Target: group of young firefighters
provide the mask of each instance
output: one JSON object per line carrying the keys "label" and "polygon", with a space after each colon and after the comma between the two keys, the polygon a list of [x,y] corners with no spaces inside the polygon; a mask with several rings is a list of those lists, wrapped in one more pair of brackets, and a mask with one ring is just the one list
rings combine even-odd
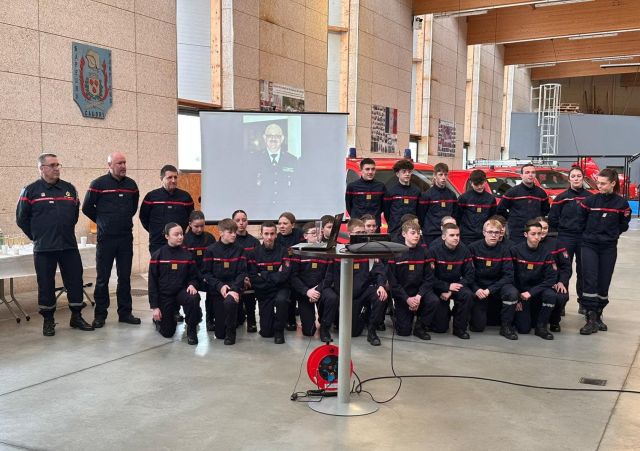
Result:
{"label": "group of young firefighters", "polygon": [[[447,186],[448,167],[441,162],[434,167],[433,187],[423,192],[410,183],[413,165],[409,159],[398,160],[393,169],[399,181],[389,187],[375,180],[375,160],[362,159],[360,179],[348,185],[345,198],[350,219],[347,224],[348,234],[376,233],[385,217],[392,240],[406,245],[406,251],[385,259],[356,258],[353,263],[353,305],[352,336],[360,336],[366,328],[368,342],[375,347],[381,344],[376,331],[385,329],[385,312],[391,312],[396,334],[430,340],[429,332],[444,333],[450,329],[460,339],[470,339],[469,332],[482,332],[489,325],[500,325],[500,334],[511,341],[531,331],[545,340],[553,340],[553,332],[560,332],[574,258],[577,264],[576,293],[587,323],[579,330],[584,336],[608,329],[601,314],[608,301],[608,291],[615,265],[617,237],[629,228],[630,210],[627,201],[617,194],[618,177],[614,170],[606,169],[599,174],[597,195],[583,189],[583,171],[575,166],[569,173],[570,187],[550,203],[547,193],[535,184],[535,166],[522,166],[522,182],[508,191],[497,204],[495,197],[485,190],[486,174],[480,169],[470,173],[470,189],[458,198]],[[186,235],[178,223],[165,224],[164,233],[168,243],[153,254],[149,266],[149,298],[159,332],[168,337],[174,334],[179,317],[177,306],[184,307],[188,343],[197,344],[197,328],[202,318],[199,292],[206,292],[206,327],[227,345],[235,344],[236,330],[246,319],[248,332],[257,332],[279,344],[285,343],[285,330],[297,330],[296,311],[303,336],[313,336],[319,323],[321,341],[332,341],[331,330],[337,325],[340,278],[339,260],[294,255],[289,247],[300,242],[314,242],[330,234],[333,216],[322,217],[322,231],[312,221],[297,229],[295,216],[289,212],[282,213],[277,223],[269,221],[260,224],[260,241],[247,232],[248,217],[241,209],[218,224],[219,240],[204,231],[204,214],[193,210]],[[256,300],[259,313],[259,329],[255,317]],[[557,232],[557,237],[548,236],[550,229]]]}

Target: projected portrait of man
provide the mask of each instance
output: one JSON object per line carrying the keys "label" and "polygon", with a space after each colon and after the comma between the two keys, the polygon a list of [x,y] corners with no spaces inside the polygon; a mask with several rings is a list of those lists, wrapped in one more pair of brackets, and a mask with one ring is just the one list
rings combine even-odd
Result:
{"label": "projected portrait of man", "polygon": [[286,141],[286,137],[282,129],[279,125],[272,123],[266,127],[263,135],[263,139],[265,144],[265,150],[259,155],[258,168],[258,172],[256,178],[256,185],[261,188],[261,196],[268,202],[274,204],[281,203],[282,197],[287,195],[291,191],[294,181],[295,173],[298,161],[297,157],[287,151],[283,146]]}

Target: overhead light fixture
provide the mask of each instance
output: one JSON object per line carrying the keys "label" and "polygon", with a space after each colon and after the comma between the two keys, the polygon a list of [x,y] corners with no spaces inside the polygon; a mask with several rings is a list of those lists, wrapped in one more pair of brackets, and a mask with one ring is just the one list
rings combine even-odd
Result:
{"label": "overhead light fixture", "polygon": [[521,69],[541,68],[546,67],[552,67],[556,66],[556,62],[546,62],[548,63],[523,64],[516,66]]}
{"label": "overhead light fixture", "polygon": [[475,9],[471,10],[468,10],[452,12],[447,12],[438,14],[434,14],[435,18],[444,17],[454,18],[463,17],[474,16],[487,14],[489,10],[487,9]]}
{"label": "overhead light fixture", "polygon": [[554,6],[571,4],[578,3],[590,2],[594,0],[545,0],[541,2],[534,3],[534,8],[538,8]]}
{"label": "overhead light fixture", "polygon": [[613,37],[618,36],[619,32],[606,32],[602,33],[597,33],[581,34],[570,36],[567,38],[570,40],[581,40],[585,39],[602,38]]}
{"label": "overhead light fixture", "polygon": [[635,67],[640,67],[640,62],[634,62],[632,63],[615,63],[599,65],[601,66],[599,67],[605,69],[610,68],[614,68]]}
{"label": "overhead light fixture", "polygon": [[632,60],[636,57],[634,56],[615,56],[611,57],[595,58],[591,59],[591,62],[608,62],[615,61]]}

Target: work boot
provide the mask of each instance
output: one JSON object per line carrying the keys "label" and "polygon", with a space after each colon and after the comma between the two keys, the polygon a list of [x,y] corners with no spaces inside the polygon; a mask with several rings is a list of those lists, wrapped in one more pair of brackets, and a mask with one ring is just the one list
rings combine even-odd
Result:
{"label": "work boot", "polygon": [[330,326],[322,325],[320,327],[320,340],[325,343],[329,343],[333,341],[330,331]]}
{"label": "work boot", "polygon": [[284,344],[285,342],[284,331],[275,331],[274,336],[274,343],[277,344]]}
{"label": "work boot", "polygon": [[181,315],[179,311],[174,313],[174,319],[176,322],[177,323],[182,323],[184,320],[184,316]]}
{"label": "work boot", "polygon": [[368,328],[367,341],[373,346],[380,346],[381,342],[376,332],[376,326],[371,326]]}
{"label": "work boot", "polygon": [[236,341],[236,333],[235,328],[227,328],[226,333],[226,335],[224,341],[224,345],[234,345]]}
{"label": "work boot", "polygon": [[470,339],[470,336],[466,330],[453,330],[453,335],[454,335],[461,339]]}
{"label": "work boot", "polygon": [[559,323],[555,324],[551,323],[549,328],[551,332],[561,332],[561,327]]}
{"label": "work boot", "polygon": [[215,330],[215,323],[213,315],[211,312],[207,312],[206,315],[206,330],[210,332]]}
{"label": "work boot", "polygon": [[254,319],[253,323],[248,320],[247,321],[247,332],[252,333],[256,333],[257,331],[257,327]]}
{"label": "work boot", "polygon": [[544,325],[537,325],[535,329],[535,335],[540,337],[546,340],[552,340],[555,338],[554,337],[552,333],[548,331],[547,327]]}
{"label": "work boot", "polygon": [[599,328],[597,320],[597,313],[594,311],[588,311],[586,317],[586,323],[580,330],[580,335],[590,335],[598,332]]}
{"label": "work boot", "polygon": [[608,326],[603,322],[602,317],[602,312],[598,312],[596,322],[597,320],[598,330],[601,331],[606,331],[608,330]]}
{"label": "work boot", "polygon": [[93,321],[92,324],[92,325],[94,328],[95,329],[104,327],[106,320],[106,318],[102,316],[96,316]]}
{"label": "work boot", "polygon": [[70,321],[70,327],[78,329],[84,331],[93,331],[94,327],[85,321],[82,316],[80,312],[73,312]]}
{"label": "work boot", "polygon": [[137,317],[136,317],[132,314],[130,313],[119,317],[119,322],[124,323],[135,325],[137,325],[141,324],[141,319]]}
{"label": "work boot", "polygon": [[415,325],[413,329],[413,335],[417,337],[422,340],[430,340],[431,338],[428,332],[426,332],[426,331],[422,325]]}
{"label": "work boot", "polygon": [[49,318],[44,318],[43,327],[43,335],[46,336],[54,336],[55,334],[55,325],[56,325],[53,317]]}
{"label": "work boot", "polygon": [[514,329],[509,326],[502,326],[500,330],[500,335],[510,340],[518,340],[518,336]]}
{"label": "work boot", "polygon": [[197,330],[197,326],[192,327],[187,325],[187,343],[190,345],[197,345],[198,343]]}
{"label": "work boot", "polygon": [[286,330],[289,331],[296,331],[297,329],[297,323],[293,322],[286,325]]}

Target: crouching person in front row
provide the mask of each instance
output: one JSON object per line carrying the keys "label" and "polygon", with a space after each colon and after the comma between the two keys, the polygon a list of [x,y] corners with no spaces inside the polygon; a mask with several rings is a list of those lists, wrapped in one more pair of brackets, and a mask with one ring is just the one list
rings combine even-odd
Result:
{"label": "crouching person in front row", "polygon": [[526,222],[524,234],[525,241],[511,248],[511,252],[513,259],[515,285],[519,292],[519,300],[516,306],[515,323],[517,329],[520,334],[528,334],[532,325],[532,317],[531,312],[535,309],[538,313],[535,323],[535,334],[546,340],[553,340],[554,336],[547,330],[551,313],[555,306],[557,299],[556,294],[552,287],[558,282],[557,267],[552,255],[546,247],[540,245],[542,233],[542,225],[534,219]]}
{"label": "crouching person in front row", "polygon": [[284,332],[288,315],[290,293],[289,280],[291,269],[290,259],[288,257],[288,250],[276,242],[276,225],[269,221],[261,224],[261,235],[263,242],[257,245],[248,258],[248,268],[251,285],[255,291],[255,296],[258,300],[260,319],[260,336],[268,338],[274,337],[275,344],[285,344]]}
{"label": "crouching person in front row", "polygon": [[197,327],[202,318],[202,312],[200,306],[200,297],[196,288],[200,279],[200,275],[191,253],[182,247],[183,239],[183,231],[180,225],[176,223],[170,223],[165,226],[164,233],[168,243],[152,254],[149,266],[148,281],[148,290],[150,306],[153,310],[153,319],[157,330],[165,337],[169,338],[174,335],[177,324],[175,313],[182,305],[186,316],[187,338],[189,344],[194,345],[198,344],[197,333]]}
{"label": "crouching person in front row", "polygon": [[210,304],[213,308],[214,316],[214,330],[216,338],[223,339],[225,345],[234,345],[236,340],[237,314],[238,306],[245,279],[248,275],[246,260],[243,248],[235,244],[236,239],[237,225],[232,219],[226,218],[219,222],[218,227],[220,234],[220,240],[207,248],[204,257],[203,276],[207,284],[207,298],[211,299]]}
{"label": "crouching person in front row", "polygon": [[[427,326],[432,322],[439,301],[433,290],[433,274],[427,262],[426,248],[418,246],[421,237],[419,225],[412,221],[407,221],[402,226],[402,233],[405,239],[405,244],[409,249],[398,256],[388,261],[388,273],[390,286],[395,308],[395,325],[397,334],[401,336],[409,336],[412,332],[412,324],[414,335],[423,340],[430,340],[430,336],[426,330]],[[417,316],[416,321],[413,325],[414,316]]]}

